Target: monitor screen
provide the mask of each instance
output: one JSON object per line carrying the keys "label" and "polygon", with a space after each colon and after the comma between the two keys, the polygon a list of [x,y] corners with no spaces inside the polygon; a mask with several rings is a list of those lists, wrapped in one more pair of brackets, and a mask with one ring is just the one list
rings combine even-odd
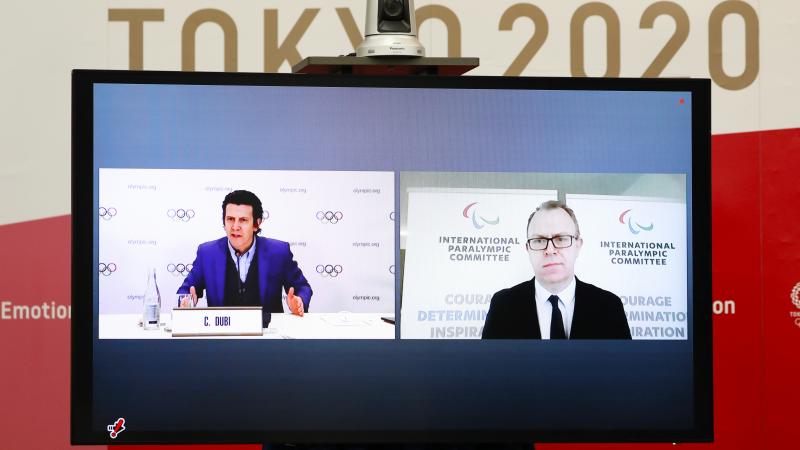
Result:
{"label": "monitor screen", "polygon": [[72,438],[74,443],[145,442],[393,442],[704,441],[712,438],[710,247],[710,88],[708,80],[587,79],[476,77],[371,77],[249,74],[77,71],[73,72],[73,355]]}

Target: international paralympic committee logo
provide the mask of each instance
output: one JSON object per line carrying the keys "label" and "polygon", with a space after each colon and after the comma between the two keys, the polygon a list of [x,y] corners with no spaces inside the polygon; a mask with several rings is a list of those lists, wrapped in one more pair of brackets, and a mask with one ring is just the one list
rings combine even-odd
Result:
{"label": "international paralympic committee logo", "polygon": [[192,269],[192,264],[174,263],[169,263],[166,270],[174,276],[179,277],[186,277]]}
{"label": "international paralympic committee logo", "polygon": [[340,276],[338,275],[342,273],[343,269],[341,265],[329,265],[331,264],[323,265],[321,264],[316,266],[316,272],[323,277],[330,277],[334,278]]}
{"label": "international paralympic committee logo", "polygon": [[105,276],[109,276],[117,270],[117,266],[115,263],[111,262],[112,263],[99,263],[99,273]]}
{"label": "international paralympic committee logo", "polygon": [[479,202],[473,202],[465,207],[462,214],[464,218],[471,219],[473,226],[477,229],[481,229],[488,225],[495,225],[499,224],[500,218],[498,216],[493,219],[488,219],[479,213],[477,206]]}
{"label": "international paralympic committee logo", "polygon": [[108,221],[112,219],[113,217],[117,215],[117,209],[113,207],[99,207],[99,216],[104,220]]}
{"label": "international paralympic committee logo", "polygon": [[317,220],[324,224],[336,224],[343,219],[343,213],[340,211],[317,211],[316,216]]}
{"label": "international paralympic committee logo", "polygon": [[636,220],[633,216],[632,209],[628,209],[621,213],[619,217],[619,222],[622,224],[627,224],[628,228],[632,234],[637,235],[643,231],[652,231],[654,228],[654,223],[651,221],[649,225],[643,225]]}
{"label": "international paralympic committee logo", "polygon": [[186,209],[180,208],[178,209],[169,209],[167,212],[167,216],[174,221],[178,221],[187,222],[195,217],[195,211],[192,209]]}

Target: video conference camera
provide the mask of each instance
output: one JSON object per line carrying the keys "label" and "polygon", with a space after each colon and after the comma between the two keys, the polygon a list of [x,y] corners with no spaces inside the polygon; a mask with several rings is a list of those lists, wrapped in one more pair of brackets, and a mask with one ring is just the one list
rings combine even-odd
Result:
{"label": "video conference camera", "polygon": [[365,32],[365,38],[356,50],[356,56],[390,56],[421,57],[425,56],[425,50],[417,38],[417,30],[413,0],[367,0],[367,12]]}

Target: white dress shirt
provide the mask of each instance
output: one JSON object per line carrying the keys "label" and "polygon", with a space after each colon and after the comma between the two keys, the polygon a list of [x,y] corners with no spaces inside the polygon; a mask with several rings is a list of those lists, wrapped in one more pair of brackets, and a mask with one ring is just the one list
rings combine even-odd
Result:
{"label": "white dress shirt", "polygon": [[560,292],[550,292],[539,283],[538,278],[535,282],[535,300],[542,339],[550,339],[550,333],[552,313],[552,305],[548,300],[551,295],[556,295],[560,298],[558,304],[565,327],[566,338],[570,338],[571,324],[574,312],[576,283],[574,275],[572,280],[568,286]]}

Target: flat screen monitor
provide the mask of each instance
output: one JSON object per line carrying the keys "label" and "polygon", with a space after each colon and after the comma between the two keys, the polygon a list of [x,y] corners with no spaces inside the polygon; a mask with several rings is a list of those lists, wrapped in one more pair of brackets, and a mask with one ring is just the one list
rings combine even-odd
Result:
{"label": "flat screen monitor", "polygon": [[710,244],[710,89],[709,80],[465,77],[383,77],[100,71],[73,72],[72,441],[79,444],[241,442],[412,442],[703,441],[712,439]]}

